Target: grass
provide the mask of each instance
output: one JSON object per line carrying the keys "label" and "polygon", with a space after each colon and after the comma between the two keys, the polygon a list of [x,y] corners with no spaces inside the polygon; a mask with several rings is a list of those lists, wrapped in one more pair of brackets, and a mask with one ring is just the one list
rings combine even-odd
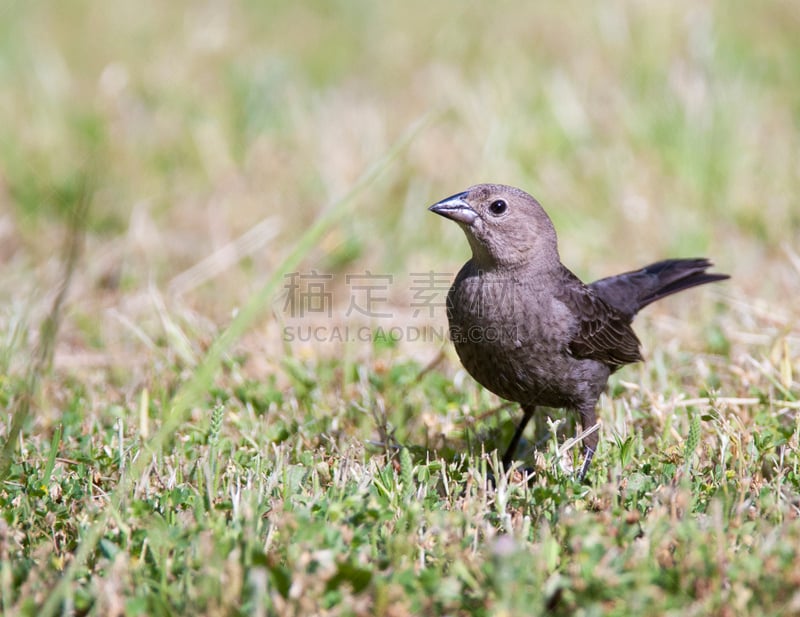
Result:
{"label": "grass", "polygon": [[[41,2],[9,4],[0,21],[0,262],[0,396],[4,470],[0,492],[0,605],[4,614],[153,615],[268,615],[791,614],[800,611],[800,476],[800,353],[798,159],[797,11],[789,3],[731,4],[506,5],[321,3],[127,5]],[[588,279],[668,256],[709,255],[733,280],[659,303],[636,319],[648,362],[620,370],[600,404],[602,442],[586,484],[575,483],[556,456],[570,427],[528,451],[520,469],[501,475],[496,452],[509,439],[518,412],[470,381],[443,335],[442,294],[468,252],[461,232],[426,213],[425,206],[474,182],[513,183],[534,192],[555,220],[564,262]]]}

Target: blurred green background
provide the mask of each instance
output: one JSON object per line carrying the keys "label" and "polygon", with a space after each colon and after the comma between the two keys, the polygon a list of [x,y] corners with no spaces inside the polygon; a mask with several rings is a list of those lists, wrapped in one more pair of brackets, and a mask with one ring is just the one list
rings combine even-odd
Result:
{"label": "blurred green background", "polygon": [[425,212],[429,203],[480,181],[515,184],[536,195],[560,230],[563,260],[585,278],[600,276],[668,255],[708,255],[735,277],[734,286],[778,300],[792,280],[785,247],[796,249],[800,235],[800,79],[800,4],[789,2],[554,3],[188,2],[8,2],[0,19],[0,154],[3,267],[11,272],[45,263],[59,239],[59,221],[87,184],[92,189],[87,287],[118,280],[128,291],[155,282],[162,284],[266,218],[274,235],[250,251],[241,267],[194,291],[198,305],[227,311],[265,275],[297,236],[414,122],[427,117],[429,122],[380,179],[359,194],[349,217],[330,234],[307,263],[333,272],[455,270],[468,252],[458,230]]}

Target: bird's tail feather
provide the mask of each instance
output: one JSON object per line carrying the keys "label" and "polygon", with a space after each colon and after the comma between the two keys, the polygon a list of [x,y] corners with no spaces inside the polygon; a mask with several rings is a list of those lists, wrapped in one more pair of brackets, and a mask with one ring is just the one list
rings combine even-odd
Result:
{"label": "bird's tail feather", "polygon": [[658,283],[652,290],[639,297],[639,310],[651,303],[667,296],[689,288],[730,278],[727,274],[709,274],[705,270],[714,265],[707,259],[671,259],[651,264],[643,269],[649,274],[656,276]]}
{"label": "bird's tail feather", "polygon": [[694,259],[668,259],[648,265],[641,269],[602,279],[588,285],[594,292],[609,304],[631,317],[644,307],[664,297],[695,286],[731,278],[725,274],[710,274],[705,271],[714,264],[704,257]]}

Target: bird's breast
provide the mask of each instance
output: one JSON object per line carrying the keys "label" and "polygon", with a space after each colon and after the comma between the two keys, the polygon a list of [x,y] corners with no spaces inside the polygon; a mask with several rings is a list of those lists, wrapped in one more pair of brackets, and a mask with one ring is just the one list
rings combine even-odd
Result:
{"label": "bird's breast", "polygon": [[565,322],[554,308],[554,300],[537,281],[520,280],[512,277],[468,276],[459,275],[449,293],[447,307],[451,338],[464,367],[479,383],[501,397],[522,402],[535,394],[540,399],[553,385],[552,370],[560,370],[550,358],[561,358],[568,331],[573,325]]}

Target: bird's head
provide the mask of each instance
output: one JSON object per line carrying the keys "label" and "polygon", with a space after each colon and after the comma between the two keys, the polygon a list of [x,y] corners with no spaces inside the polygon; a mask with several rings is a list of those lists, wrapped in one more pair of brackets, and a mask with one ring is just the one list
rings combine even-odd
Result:
{"label": "bird's head", "polygon": [[429,210],[457,222],[466,234],[473,253],[473,261],[480,269],[487,270],[497,267],[515,267],[522,266],[547,269],[559,263],[556,234],[550,219],[537,201],[528,193],[510,186],[494,184],[479,184],[434,204]]}

